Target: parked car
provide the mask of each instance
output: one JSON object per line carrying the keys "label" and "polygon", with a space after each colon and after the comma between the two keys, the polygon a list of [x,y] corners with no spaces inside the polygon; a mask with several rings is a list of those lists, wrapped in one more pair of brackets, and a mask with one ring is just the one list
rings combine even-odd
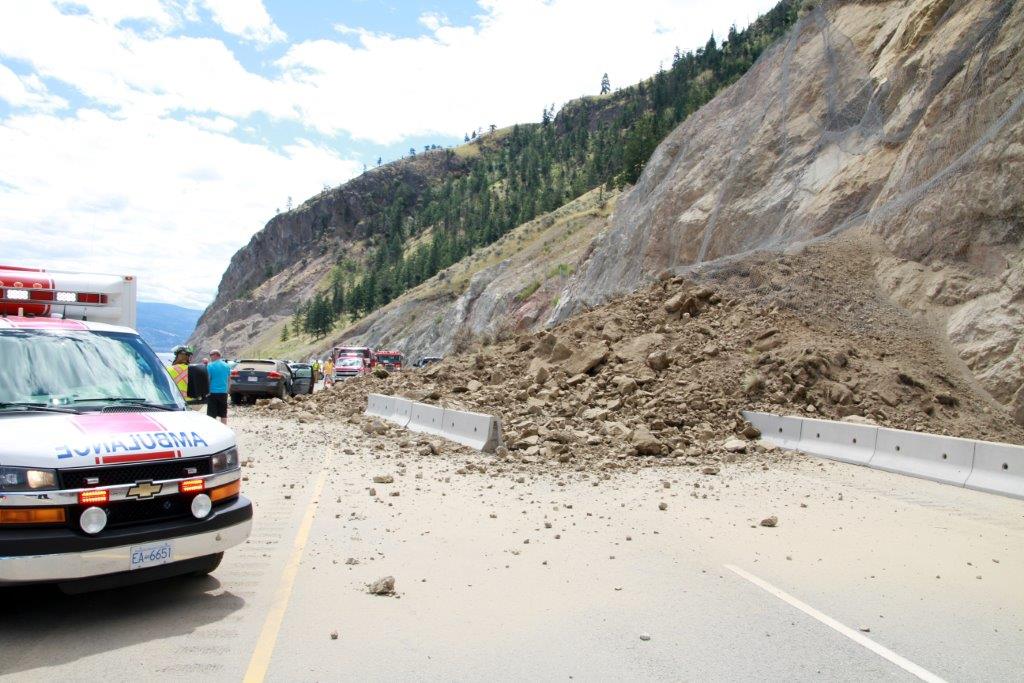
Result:
{"label": "parked car", "polygon": [[308,394],[312,394],[314,390],[314,385],[313,370],[311,364],[307,363],[290,363],[289,367],[292,373],[293,380],[292,389],[293,395]]}
{"label": "parked car", "polygon": [[421,368],[425,367],[434,363],[440,362],[444,358],[436,356],[425,356],[414,363],[414,367]]}
{"label": "parked car", "polygon": [[293,375],[287,364],[283,361],[268,359],[246,359],[239,361],[230,374],[229,393],[234,404],[239,404],[245,401],[251,401],[261,397],[272,397],[283,398],[293,394]]}
{"label": "parked car", "polygon": [[368,372],[370,367],[366,359],[360,356],[344,356],[337,359],[335,364],[334,377],[335,380],[346,379]]}

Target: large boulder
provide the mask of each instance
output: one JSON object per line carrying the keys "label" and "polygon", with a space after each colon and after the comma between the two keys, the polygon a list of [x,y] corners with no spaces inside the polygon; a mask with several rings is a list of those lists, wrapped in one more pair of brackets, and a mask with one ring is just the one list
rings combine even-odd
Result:
{"label": "large boulder", "polygon": [[645,427],[639,427],[633,431],[629,442],[636,448],[638,454],[645,455],[659,455],[663,453],[664,449],[664,445]]}
{"label": "large boulder", "polygon": [[665,337],[663,334],[655,332],[646,334],[624,341],[615,347],[615,355],[624,362],[635,362],[639,364],[643,364],[651,353],[658,348],[664,345]]}
{"label": "large boulder", "polygon": [[594,368],[605,362],[609,354],[607,347],[602,343],[592,343],[585,346],[574,353],[562,366],[568,375],[571,376],[588,373]]}

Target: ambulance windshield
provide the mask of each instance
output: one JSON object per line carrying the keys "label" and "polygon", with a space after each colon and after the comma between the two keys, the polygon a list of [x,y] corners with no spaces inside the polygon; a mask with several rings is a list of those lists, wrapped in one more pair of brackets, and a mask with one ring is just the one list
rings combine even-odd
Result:
{"label": "ambulance windshield", "polygon": [[114,404],[137,403],[176,409],[183,406],[179,392],[172,386],[169,375],[150,348],[137,335],[129,333],[41,329],[0,330],[0,411],[4,404],[26,405],[73,406],[83,411]]}

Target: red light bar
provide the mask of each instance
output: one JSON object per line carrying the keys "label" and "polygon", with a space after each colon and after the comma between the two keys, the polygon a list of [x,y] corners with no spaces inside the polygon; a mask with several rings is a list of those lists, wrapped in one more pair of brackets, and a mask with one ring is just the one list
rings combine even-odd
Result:
{"label": "red light bar", "polygon": [[109,490],[103,489],[93,489],[79,492],[78,499],[80,505],[106,505],[109,501]]}
{"label": "red light bar", "polygon": [[205,481],[202,479],[192,479],[179,482],[179,492],[183,494],[202,493],[205,489]]}

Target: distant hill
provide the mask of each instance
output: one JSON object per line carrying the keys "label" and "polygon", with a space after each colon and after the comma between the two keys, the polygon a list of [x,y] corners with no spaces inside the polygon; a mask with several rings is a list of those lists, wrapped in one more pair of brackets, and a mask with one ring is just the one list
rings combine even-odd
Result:
{"label": "distant hill", "polygon": [[169,352],[174,346],[184,343],[192,334],[202,311],[164,303],[148,302],[139,301],[137,311],[137,330],[156,352]]}
{"label": "distant hill", "polygon": [[[731,30],[725,42],[712,38],[698,51],[675,54],[672,66],[633,86],[569,102],[557,112],[544,106],[540,123],[526,123],[466,136],[465,144],[452,148],[432,147],[370,170],[340,186],[324,191],[274,218],[233,256],[221,280],[216,297],[201,318],[192,340],[200,348],[220,347],[230,355],[277,348],[284,343],[318,346],[326,331],[330,337],[434,277],[444,278],[446,269],[523,226],[597,189],[597,205],[607,193],[635,182],[658,143],[681,122],[748,71],[762,53],[796,21],[803,0],[780,0],[778,5],[742,31]],[[422,349],[434,347],[437,337],[423,340]],[[565,271],[569,263],[554,263]],[[537,230],[553,227],[536,223]]]}

